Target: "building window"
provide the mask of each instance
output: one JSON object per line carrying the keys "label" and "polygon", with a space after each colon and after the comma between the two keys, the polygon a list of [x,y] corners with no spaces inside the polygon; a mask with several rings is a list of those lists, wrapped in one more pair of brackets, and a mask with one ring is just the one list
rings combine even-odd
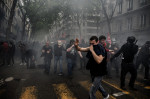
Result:
{"label": "building window", "polygon": [[132,18],[128,18],[127,21],[127,26],[128,30],[132,30]]}
{"label": "building window", "polygon": [[118,5],[118,13],[121,14],[122,12],[122,0],[119,0]]}
{"label": "building window", "polygon": [[147,0],[140,0],[139,4],[140,2],[140,6],[146,5],[147,4]]}
{"label": "building window", "polygon": [[129,0],[127,1],[128,3],[128,9],[127,10],[129,11],[133,9],[133,0]]}
{"label": "building window", "polygon": [[141,14],[140,21],[140,25],[141,27],[145,27],[146,25],[146,15],[144,13],[142,16]]}

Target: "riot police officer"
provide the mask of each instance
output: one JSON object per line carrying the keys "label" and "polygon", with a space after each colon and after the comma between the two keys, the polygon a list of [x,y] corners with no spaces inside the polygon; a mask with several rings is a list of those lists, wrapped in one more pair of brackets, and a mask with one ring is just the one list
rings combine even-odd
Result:
{"label": "riot police officer", "polygon": [[145,73],[144,80],[148,80],[149,78],[149,65],[150,61],[149,63],[150,55],[150,41],[146,41],[146,42],[142,47],[139,52],[137,57],[136,64],[137,70],[140,64],[142,64],[145,68]]}
{"label": "riot police officer", "polygon": [[127,38],[127,43],[124,44],[121,48],[111,59],[111,61],[116,57],[117,57],[121,54],[123,55],[122,59],[121,68],[121,76],[120,81],[121,79],[121,86],[120,84],[121,89],[126,90],[125,85],[125,78],[127,73],[130,72],[131,76],[129,84],[130,89],[133,90],[138,90],[134,88],[134,83],[136,79],[137,75],[137,72],[134,64],[133,63],[134,57],[138,50],[138,47],[135,43],[136,40],[135,37],[131,36]]}

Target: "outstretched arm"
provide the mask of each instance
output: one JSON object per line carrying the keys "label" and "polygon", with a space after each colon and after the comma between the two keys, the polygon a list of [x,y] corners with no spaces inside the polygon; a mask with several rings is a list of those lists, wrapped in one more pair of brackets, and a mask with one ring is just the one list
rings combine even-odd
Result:
{"label": "outstretched arm", "polygon": [[86,52],[90,50],[90,48],[89,47],[83,48],[79,47],[79,40],[77,38],[74,44],[77,50],[80,51]]}
{"label": "outstretched arm", "polygon": [[112,57],[111,57],[110,61],[111,61],[116,57],[117,57],[122,53],[124,48],[123,47],[125,46],[122,46],[120,50]]}

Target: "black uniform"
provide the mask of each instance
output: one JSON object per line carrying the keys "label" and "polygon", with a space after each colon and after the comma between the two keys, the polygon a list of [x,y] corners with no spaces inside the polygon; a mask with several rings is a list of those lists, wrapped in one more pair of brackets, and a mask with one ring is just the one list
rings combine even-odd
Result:
{"label": "black uniform", "polygon": [[150,59],[149,61],[150,57],[150,44],[144,44],[140,50],[139,53],[137,57],[136,63],[137,69],[141,63],[145,68],[145,75],[144,79],[148,79],[149,77],[149,65],[150,61],[149,63]]}
{"label": "black uniform", "polygon": [[122,52],[123,56],[121,66],[121,79],[120,77],[121,81],[121,88],[123,89],[125,85],[125,77],[128,72],[130,72],[131,76],[130,83],[129,81],[129,86],[130,88],[134,88],[134,83],[137,76],[137,72],[135,67],[133,63],[134,57],[138,50],[138,46],[133,43],[129,43],[129,42],[125,44],[124,44],[121,48],[111,59],[111,60],[116,57],[118,57]]}

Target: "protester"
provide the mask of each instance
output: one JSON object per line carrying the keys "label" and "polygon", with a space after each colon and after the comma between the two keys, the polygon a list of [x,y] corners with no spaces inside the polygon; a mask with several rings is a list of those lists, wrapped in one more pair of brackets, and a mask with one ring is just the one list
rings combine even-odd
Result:
{"label": "protester", "polygon": [[108,72],[106,77],[108,78],[112,78],[111,75],[111,74],[110,71],[111,73],[110,68],[112,67],[111,64],[110,59],[112,51],[112,50],[109,49],[111,45],[108,43],[106,43],[106,37],[103,35],[102,34],[99,38],[99,44],[104,47],[107,53],[107,70]]}
{"label": "protester", "polygon": [[70,42],[67,46],[66,48],[67,50],[66,56],[67,60],[68,76],[71,78],[72,78],[72,72],[76,65],[77,53],[81,56],[80,57],[82,57],[81,54],[82,53],[78,51],[78,53],[76,50],[74,44],[75,41],[74,40],[70,40]]}
{"label": "protester", "polygon": [[42,53],[41,57],[44,57],[44,65],[45,71],[43,71],[47,74],[49,74],[50,70],[51,61],[53,57],[53,51],[51,46],[50,45],[49,40],[48,42],[47,40],[46,45],[44,45],[42,49]]}
{"label": "protester", "polygon": [[63,48],[62,43],[59,39],[57,42],[58,43],[54,45],[54,74],[58,73],[57,72],[57,65],[59,61],[59,74],[57,75],[62,76],[63,75],[63,71],[62,62],[62,51],[65,51],[64,46]]}
{"label": "protester", "polygon": [[90,72],[92,80],[92,85],[90,89],[90,99],[95,99],[95,97],[96,99],[95,94],[98,89],[102,94],[104,98],[104,99],[108,99],[109,98],[109,94],[105,91],[101,84],[101,83],[103,76],[107,74],[107,53],[103,46],[100,45],[98,41],[98,38],[96,36],[92,36],[90,39],[89,44],[90,42],[90,47],[82,48],[78,46],[79,44],[78,38],[77,40],[76,38],[75,47],[76,47],[78,51],[88,52],[87,55],[88,60],[89,58],[86,68],[90,70]]}
{"label": "protester", "polygon": [[21,56],[21,64],[19,65],[26,65],[25,60],[25,58],[26,46],[24,43],[20,42],[19,45]]}
{"label": "protester", "polygon": [[3,61],[2,66],[5,65],[6,65],[10,66],[9,61],[9,47],[8,42],[4,41],[6,42],[3,42],[2,47],[2,53]]}

